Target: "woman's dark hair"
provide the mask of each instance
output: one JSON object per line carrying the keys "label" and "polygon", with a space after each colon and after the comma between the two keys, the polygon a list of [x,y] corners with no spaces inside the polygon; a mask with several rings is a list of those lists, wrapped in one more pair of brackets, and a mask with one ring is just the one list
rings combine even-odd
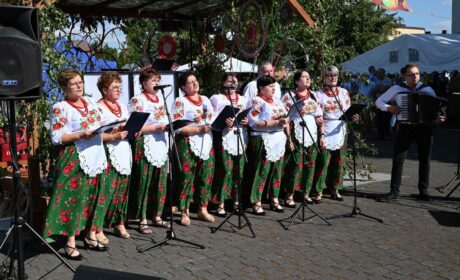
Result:
{"label": "woman's dark hair", "polygon": [[161,77],[160,73],[156,70],[152,68],[147,68],[149,69],[145,69],[140,73],[139,77],[139,81],[141,86],[143,90],[145,90],[143,84],[143,82],[148,80],[152,77],[156,76],[160,78],[162,78]]}
{"label": "woman's dark hair", "polygon": [[300,70],[300,71],[295,72],[293,78],[294,82],[300,80],[302,73],[305,72],[308,74],[309,74],[308,71],[304,70]]}
{"label": "woman's dark hair", "polygon": [[224,84],[226,81],[228,77],[235,77],[238,81],[238,78],[236,74],[234,73],[224,73],[226,74],[222,75],[220,87],[221,92],[225,91],[224,90]]}
{"label": "woman's dark hair", "polygon": [[196,74],[194,72],[190,71],[188,72],[186,72],[179,76],[178,80],[178,84],[179,88],[183,89],[181,88],[186,85],[187,81],[187,79],[191,76],[195,76],[196,78]]}
{"label": "woman's dark hair", "polygon": [[108,72],[103,72],[99,78],[97,84],[97,86],[102,95],[104,95],[103,90],[109,88],[110,85],[115,81],[119,82],[120,84],[122,81],[122,80],[118,72],[114,71],[106,71]]}
{"label": "woman's dark hair", "polygon": [[263,87],[267,86],[271,84],[274,84],[276,81],[273,77],[269,76],[262,76],[257,79],[257,86],[258,92],[260,92],[260,88]]}

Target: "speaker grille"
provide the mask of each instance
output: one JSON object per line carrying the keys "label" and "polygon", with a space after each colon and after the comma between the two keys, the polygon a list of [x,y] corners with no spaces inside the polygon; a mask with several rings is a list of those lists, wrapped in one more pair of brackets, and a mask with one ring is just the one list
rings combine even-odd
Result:
{"label": "speaker grille", "polygon": [[24,34],[12,28],[0,28],[0,49],[2,50],[0,53],[0,94],[8,96],[19,95],[40,87],[41,68],[40,65],[40,49],[38,43],[30,39]]}

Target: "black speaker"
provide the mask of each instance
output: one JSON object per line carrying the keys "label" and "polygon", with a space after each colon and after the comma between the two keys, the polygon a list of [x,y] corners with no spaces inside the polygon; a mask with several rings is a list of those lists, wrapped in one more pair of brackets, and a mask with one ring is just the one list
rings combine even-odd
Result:
{"label": "black speaker", "polygon": [[82,265],[80,265],[77,269],[74,275],[73,280],[162,280],[166,278],[161,278],[150,276],[124,272],[104,269],[93,267]]}
{"label": "black speaker", "polygon": [[41,54],[39,40],[38,11],[34,8],[13,6],[0,6],[0,98],[17,98],[17,99],[38,97],[40,95],[41,79]]}

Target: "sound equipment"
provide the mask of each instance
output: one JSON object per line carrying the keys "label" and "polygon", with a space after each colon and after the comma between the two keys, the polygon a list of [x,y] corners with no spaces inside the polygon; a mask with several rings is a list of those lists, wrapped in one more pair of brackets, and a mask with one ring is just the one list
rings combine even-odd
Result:
{"label": "sound equipment", "polygon": [[11,6],[0,6],[0,98],[11,99],[26,99],[40,97],[41,75],[41,54],[39,40],[38,11],[34,8]]}
{"label": "sound equipment", "polygon": [[445,108],[447,105],[447,99],[430,95],[424,92],[402,92],[397,94],[395,100],[397,104],[401,109],[397,116],[398,121],[405,124],[421,124],[432,125],[441,114],[442,112],[445,116]]}
{"label": "sound equipment", "polygon": [[164,278],[155,277],[151,276],[143,275],[112,270],[93,267],[82,265],[80,265],[77,269],[74,275],[73,280],[115,280],[155,280],[166,279]]}

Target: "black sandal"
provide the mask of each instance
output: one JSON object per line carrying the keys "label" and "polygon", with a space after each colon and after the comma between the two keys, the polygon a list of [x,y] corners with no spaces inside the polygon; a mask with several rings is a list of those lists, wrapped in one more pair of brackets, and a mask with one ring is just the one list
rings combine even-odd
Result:
{"label": "black sandal", "polygon": [[[215,213],[212,213],[216,216],[221,217],[226,217],[227,215],[226,211],[225,211],[224,207],[218,207]],[[222,211],[224,212],[221,212]]]}
{"label": "black sandal", "polygon": [[[79,254],[75,256],[72,256],[73,252],[76,251],[78,252],[76,247],[73,247],[69,246],[66,244],[64,248],[64,257],[70,260],[79,261],[83,259],[83,257],[79,251]],[[69,254],[67,251],[67,248],[71,250]]]}
{"label": "black sandal", "polygon": [[[261,205],[253,205],[253,210],[252,214],[260,216],[265,216],[265,211],[264,213],[263,209]],[[263,210],[259,212],[259,209],[261,209]]]}
{"label": "black sandal", "polygon": [[282,208],[279,202],[272,202],[274,201],[270,202],[270,210],[272,210],[279,213],[283,213],[284,212],[284,208]]}

